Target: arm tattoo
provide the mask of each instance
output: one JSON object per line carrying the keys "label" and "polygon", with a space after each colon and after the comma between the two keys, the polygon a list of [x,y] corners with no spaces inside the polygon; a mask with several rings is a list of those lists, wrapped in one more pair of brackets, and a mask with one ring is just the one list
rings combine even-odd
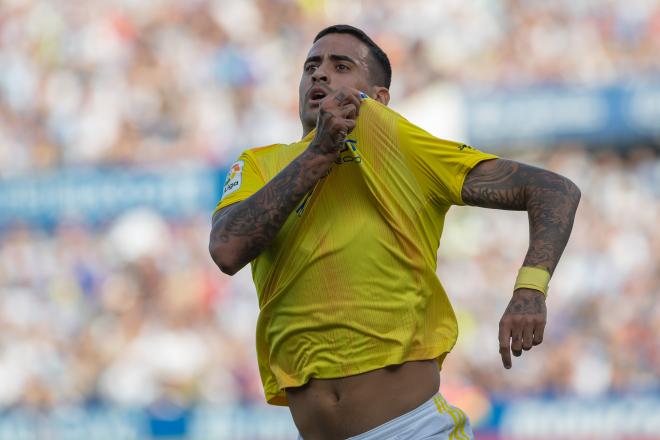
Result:
{"label": "arm tattoo", "polygon": [[504,314],[527,315],[534,315],[544,313],[546,308],[544,296],[535,291],[531,291],[527,289],[518,289],[519,293],[512,298]]}
{"label": "arm tattoo", "polygon": [[483,162],[470,171],[463,186],[462,195],[464,202],[469,205],[491,208],[511,210],[528,210],[530,230],[530,244],[524,263],[528,266],[542,266],[553,272],[569,238],[580,197],[580,192],[576,185],[568,179],[549,171],[512,161],[498,159]]}
{"label": "arm tattoo", "polygon": [[306,150],[257,192],[245,200],[221,210],[214,219],[211,234],[211,243],[221,244],[225,250],[234,253],[232,260],[241,262],[241,267],[257,257],[274,238],[292,211],[305,195],[327,171],[332,163],[332,158],[328,159],[316,153]]}

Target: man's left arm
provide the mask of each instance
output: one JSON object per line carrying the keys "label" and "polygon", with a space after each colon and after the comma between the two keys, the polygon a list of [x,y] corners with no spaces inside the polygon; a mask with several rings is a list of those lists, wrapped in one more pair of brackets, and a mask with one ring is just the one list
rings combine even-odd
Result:
{"label": "man's left arm", "polygon": [[[495,159],[482,162],[473,168],[466,177],[461,193],[462,199],[467,205],[506,210],[527,210],[530,228],[529,246],[524,262],[524,266],[543,267],[552,275],[570,235],[576,210],[580,199],[580,190],[572,181],[555,173],[513,161],[501,159]],[[541,343],[546,322],[545,296],[537,290],[526,288],[520,288],[513,291],[513,296],[500,321],[499,328],[500,353],[505,368],[511,368],[511,351],[516,356],[520,356],[523,350],[528,350]]]}

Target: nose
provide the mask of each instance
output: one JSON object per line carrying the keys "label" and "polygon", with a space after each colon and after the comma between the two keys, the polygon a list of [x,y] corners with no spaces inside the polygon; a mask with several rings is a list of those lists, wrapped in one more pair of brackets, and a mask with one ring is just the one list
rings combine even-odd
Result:
{"label": "nose", "polygon": [[312,75],[312,79],[314,83],[315,82],[322,81],[327,83],[328,81],[328,77],[325,71],[323,64],[320,64],[314,71]]}

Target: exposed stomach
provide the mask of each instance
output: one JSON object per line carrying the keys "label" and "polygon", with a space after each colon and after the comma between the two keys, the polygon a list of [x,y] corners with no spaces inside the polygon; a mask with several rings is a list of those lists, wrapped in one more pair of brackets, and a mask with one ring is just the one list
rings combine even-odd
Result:
{"label": "exposed stomach", "polygon": [[332,379],[312,379],[303,386],[285,389],[289,407],[296,425],[304,440],[335,440],[344,439],[366,432],[419,406],[438,392],[440,381],[438,366],[436,360],[423,360],[394,365],[348,377]]}

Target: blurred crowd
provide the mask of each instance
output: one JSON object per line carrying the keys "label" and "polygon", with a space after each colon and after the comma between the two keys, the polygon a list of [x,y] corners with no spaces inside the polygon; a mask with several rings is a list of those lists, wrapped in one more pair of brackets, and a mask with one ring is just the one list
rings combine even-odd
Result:
{"label": "blurred crowd", "polygon": [[[258,306],[249,268],[230,278],[217,271],[207,253],[208,215],[174,223],[146,210],[135,210],[96,228],[67,222],[50,231],[17,226],[4,230],[0,247],[0,409],[19,405],[40,408],[107,401],[130,406],[146,406],[165,401],[185,406],[194,403],[263,403],[263,396],[255,358],[254,329]],[[445,363],[442,386],[463,385],[475,387],[483,393],[546,393],[598,396],[613,392],[660,391],[660,291],[660,237],[657,233],[657,220],[660,216],[660,159],[653,151],[640,149],[626,157],[605,153],[596,155],[572,148],[555,150],[524,159],[567,175],[577,182],[583,194],[572,237],[552,282],[548,299],[549,319],[544,343],[514,362],[513,370],[502,369],[497,346],[497,323],[509,300],[513,282],[527,246],[527,221],[525,213],[455,208],[448,214],[437,271],[454,304],[461,325],[458,344]]]}
{"label": "blurred crowd", "polygon": [[[68,167],[134,167],[177,166],[188,161],[212,166],[228,164],[243,148],[278,141],[293,141],[299,134],[297,86],[303,59],[314,35],[326,25],[347,22],[366,29],[390,56],[394,71],[392,106],[438,81],[469,86],[506,87],[530,84],[586,85],[650,81],[660,75],[660,5],[656,0],[510,1],[499,0],[424,2],[420,1],[166,0],[71,1],[5,0],[0,3],[0,176],[8,178]],[[51,407],[109,402],[142,408],[165,401],[179,405],[264,402],[254,350],[254,328],[258,307],[248,269],[231,278],[221,274],[207,256],[209,213],[176,222],[140,208],[96,226],[67,219],[51,230],[18,223],[0,230],[0,409],[21,406],[47,411]],[[503,371],[497,350],[497,325],[528,243],[525,214],[456,208],[448,216],[437,271],[456,307],[461,333],[457,347],[444,364],[443,385],[469,386],[493,393],[566,393],[591,396],[617,392],[660,390],[660,301],[660,236],[656,233],[660,211],[660,160],[655,151],[639,147],[623,155],[568,146],[519,158],[570,176],[582,189],[583,197],[571,241],[551,283],[546,341]]]}
{"label": "blurred crowd", "polygon": [[615,82],[652,81],[660,72],[660,7],[658,0],[523,0],[432,1],[364,0],[119,0],[111,2],[99,0],[5,0],[0,3],[0,176],[71,165],[148,165],[195,161],[224,164],[245,147],[294,140],[301,134],[297,114],[297,87],[305,55],[315,34],[328,24],[351,23],[364,29],[389,53],[394,71],[392,90],[393,105],[432,83],[447,83],[468,86],[517,86],[564,83],[591,86]]}

